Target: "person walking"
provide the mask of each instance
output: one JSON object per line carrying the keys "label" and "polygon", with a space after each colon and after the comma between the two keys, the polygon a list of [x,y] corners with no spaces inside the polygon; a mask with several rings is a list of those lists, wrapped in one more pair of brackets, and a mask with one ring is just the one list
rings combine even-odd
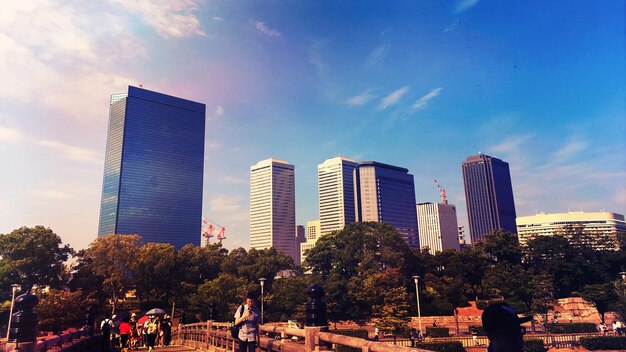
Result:
{"label": "person walking", "polygon": [[149,315],[149,319],[144,323],[144,329],[146,336],[146,343],[149,352],[153,351],[159,331],[159,324],[158,320],[155,315]]}
{"label": "person walking", "polygon": [[508,304],[504,302],[496,302],[487,307],[482,314],[482,323],[489,340],[488,352],[523,352],[523,336],[525,332],[525,328],[520,325],[523,323],[532,320],[532,316],[520,318],[512,307]]}
{"label": "person walking", "polygon": [[113,327],[113,323],[111,319],[106,314],[103,320],[100,325],[100,329],[102,334],[101,339],[101,348],[102,352],[108,352],[112,349],[110,347],[111,339],[111,332]]}
{"label": "person walking", "polygon": [[165,314],[164,316],[164,320],[161,322],[160,326],[162,334],[162,342],[163,346],[169,346],[171,342],[171,332],[172,324],[169,315]]}
{"label": "person walking", "polygon": [[236,311],[234,316],[235,320],[235,325],[241,324],[238,337],[239,341],[239,352],[254,352],[259,341],[259,333],[260,313],[254,302],[252,295],[247,295],[245,299],[245,303],[239,306]]}
{"label": "person walking", "polygon": [[128,351],[129,343],[130,335],[131,337],[132,326],[130,322],[130,318],[126,315],[122,320],[119,326],[120,338],[120,346],[123,352],[127,352]]}

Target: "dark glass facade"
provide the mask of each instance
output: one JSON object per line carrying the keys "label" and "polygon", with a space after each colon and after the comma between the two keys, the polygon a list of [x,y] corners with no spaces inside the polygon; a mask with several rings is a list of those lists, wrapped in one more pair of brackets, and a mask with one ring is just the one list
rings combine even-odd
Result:
{"label": "dark glass facade", "polygon": [[508,163],[497,158],[482,154],[470,156],[462,164],[468,218],[472,243],[482,240],[484,236],[498,229],[504,230],[513,233],[517,233],[516,222],[516,216],[511,178]]}
{"label": "dark glass facade", "polygon": [[413,248],[419,248],[419,243],[414,181],[413,175],[408,173],[408,169],[371,161],[359,162],[357,182],[358,186],[358,221],[373,221],[384,222],[392,226],[405,240],[408,245]]}
{"label": "dark glass facade", "polygon": [[145,242],[169,243],[179,248],[189,243],[200,245],[203,178],[205,122],[205,104],[194,102],[130,86],[127,94],[113,95],[111,100],[98,237],[110,234],[139,234]]}

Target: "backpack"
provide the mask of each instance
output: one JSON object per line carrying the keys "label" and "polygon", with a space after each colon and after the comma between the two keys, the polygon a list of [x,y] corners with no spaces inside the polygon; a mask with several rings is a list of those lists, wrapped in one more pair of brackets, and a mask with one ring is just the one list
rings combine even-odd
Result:
{"label": "backpack", "polygon": [[[238,324],[240,325],[235,325],[233,322],[233,324],[230,328],[231,336],[233,339],[238,339],[239,332],[241,327],[244,324],[242,323]],[[241,309],[241,315],[239,316],[243,315],[243,306],[242,304],[239,308],[238,306],[237,313],[235,314],[239,314],[239,310]]]}
{"label": "backpack", "polygon": [[156,323],[157,322],[148,322],[146,330],[146,334],[152,335],[156,335],[157,333],[158,327]]}
{"label": "backpack", "polygon": [[111,329],[110,321],[109,319],[105,319],[103,322],[105,323],[102,326],[101,331],[103,335],[110,335]]}

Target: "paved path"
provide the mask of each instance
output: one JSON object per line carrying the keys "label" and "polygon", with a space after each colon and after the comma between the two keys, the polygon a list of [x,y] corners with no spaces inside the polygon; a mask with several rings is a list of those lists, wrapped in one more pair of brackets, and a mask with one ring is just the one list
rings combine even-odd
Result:
{"label": "paved path", "polygon": [[[175,352],[198,351],[190,347],[182,346],[169,346],[167,347],[158,347],[154,348],[153,352],[166,352],[164,351],[172,352],[177,351]],[[136,349],[130,349],[129,351],[131,352],[136,351],[140,351],[142,352],[147,351],[147,348],[143,347],[142,348]],[[117,348],[115,352],[119,351]]]}

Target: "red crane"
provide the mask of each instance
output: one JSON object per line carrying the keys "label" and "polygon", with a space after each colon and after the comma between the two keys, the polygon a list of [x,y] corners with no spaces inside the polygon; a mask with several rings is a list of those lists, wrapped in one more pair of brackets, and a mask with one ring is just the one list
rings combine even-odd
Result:
{"label": "red crane", "polygon": [[442,201],[443,204],[448,204],[448,202],[446,198],[446,190],[440,186],[437,180],[435,178],[434,182],[438,188],[440,192],[440,194]]}
{"label": "red crane", "polygon": [[208,245],[210,242],[210,238],[214,236],[214,231],[218,228],[220,229],[216,236],[219,241],[220,242],[226,238],[225,233],[225,227],[219,225],[213,222],[208,219],[203,217],[202,224],[202,237],[205,238],[205,245]]}

